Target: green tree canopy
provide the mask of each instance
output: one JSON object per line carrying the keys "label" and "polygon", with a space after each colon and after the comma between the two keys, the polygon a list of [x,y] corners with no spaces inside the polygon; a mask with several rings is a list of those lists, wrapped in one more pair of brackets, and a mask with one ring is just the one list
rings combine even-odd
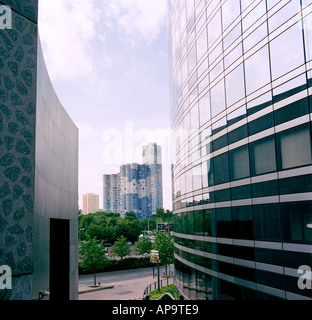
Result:
{"label": "green tree canopy", "polygon": [[127,239],[126,239],[123,235],[119,237],[112,248],[111,252],[115,253],[118,256],[122,259],[126,256],[130,254],[130,250]]}
{"label": "green tree canopy", "polygon": [[94,276],[94,288],[96,285],[96,272],[98,271],[110,263],[107,257],[105,256],[106,250],[103,246],[102,243],[98,244],[96,238],[89,238],[87,241],[83,242],[81,247],[79,250],[80,257],[81,261],[80,262],[80,267],[88,271],[89,271],[93,272]]}
{"label": "green tree canopy", "polygon": [[174,245],[173,238],[169,232],[161,232],[156,235],[154,246],[154,249],[159,251],[159,256],[160,262],[164,264],[166,268],[166,275],[167,273],[167,265],[173,263],[174,263]]}
{"label": "green tree canopy", "polygon": [[136,244],[136,251],[137,251],[141,254],[149,254],[152,248],[152,244],[147,237],[142,237]]}

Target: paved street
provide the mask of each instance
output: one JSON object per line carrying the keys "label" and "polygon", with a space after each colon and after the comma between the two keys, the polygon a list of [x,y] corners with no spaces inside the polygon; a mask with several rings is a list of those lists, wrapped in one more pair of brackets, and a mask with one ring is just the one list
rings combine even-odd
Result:
{"label": "paved street", "polygon": [[[143,268],[139,269],[111,272],[98,274],[96,280],[101,283],[102,286],[113,286],[112,288],[80,294],[78,298],[80,300],[138,300],[142,299],[145,288],[152,283],[157,282],[157,276],[153,277],[153,268]],[[79,286],[87,286],[93,284],[93,275],[79,276]],[[161,280],[164,272],[164,267],[160,267]],[[155,266],[155,272],[158,270]],[[172,266],[170,271],[173,271]]]}

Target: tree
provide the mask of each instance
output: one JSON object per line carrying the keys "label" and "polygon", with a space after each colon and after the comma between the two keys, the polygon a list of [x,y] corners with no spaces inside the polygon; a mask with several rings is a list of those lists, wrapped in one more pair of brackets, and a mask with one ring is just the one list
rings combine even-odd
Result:
{"label": "tree", "polygon": [[156,236],[154,245],[154,249],[159,251],[159,258],[161,263],[165,265],[165,271],[167,276],[167,265],[173,263],[174,263],[174,245],[173,238],[169,232],[163,231],[165,232],[158,233]]}
{"label": "tree", "polygon": [[142,237],[136,244],[136,251],[137,251],[141,254],[149,253],[147,254],[149,254],[152,248],[152,244],[148,239],[147,237]]}
{"label": "tree", "polygon": [[122,259],[126,256],[130,254],[130,248],[129,248],[127,239],[123,236],[123,235],[119,237],[112,248],[111,252],[115,253],[117,255]]}
{"label": "tree", "polygon": [[96,272],[106,266],[110,263],[107,257],[105,256],[106,250],[103,246],[103,243],[98,244],[96,238],[89,238],[87,241],[82,243],[82,247],[79,249],[80,259],[81,257],[80,267],[81,267],[85,270],[93,272],[94,276],[94,287],[96,287]]}

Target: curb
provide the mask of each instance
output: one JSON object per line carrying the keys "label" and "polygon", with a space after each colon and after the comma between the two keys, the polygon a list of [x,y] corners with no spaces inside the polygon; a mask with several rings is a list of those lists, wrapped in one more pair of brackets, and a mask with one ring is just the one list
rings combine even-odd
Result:
{"label": "curb", "polygon": [[96,287],[96,288],[88,286],[81,287],[81,290],[79,287],[79,291],[78,294],[82,294],[91,292],[96,291],[104,290],[106,289],[110,289],[114,288],[114,286],[112,283],[111,285],[103,286]]}

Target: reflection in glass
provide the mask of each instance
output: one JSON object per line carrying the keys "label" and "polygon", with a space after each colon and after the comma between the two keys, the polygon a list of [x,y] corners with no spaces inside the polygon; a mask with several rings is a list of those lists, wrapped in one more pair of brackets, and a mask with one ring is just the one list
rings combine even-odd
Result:
{"label": "reflection in glass", "polygon": [[212,117],[213,117],[218,114],[225,109],[225,103],[224,84],[224,80],[221,80],[220,82],[211,89],[211,107]]}
{"label": "reflection in glass", "polygon": [[[272,75],[274,80],[301,65],[304,63],[303,39],[302,35],[302,31],[296,23],[295,25],[284,32],[272,41],[271,40],[270,47]],[[293,39],[290,42],[289,39]]]}
{"label": "reflection in glass", "polygon": [[242,44],[241,42],[240,44],[233,49],[230,53],[226,55],[224,59],[224,63],[225,69],[227,68],[240,57],[241,57],[243,53]]}
{"label": "reflection in glass", "polygon": [[244,52],[246,52],[267,36],[267,23],[265,22],[253,32],[246,38],[245,38],[243,42],[244,46]]}
{"label": "reflection in glass", "polygon": [[225,77],[226,89],[226,94],[227,106],[230,106],[244,97],[245,97],[245,88],[244,77],[243,64],[241,64],[235,69]]}
{"label": "reflection in glass", "polygon": [[306,61],[308,61],[312,60],[312,13],[311,13],[303,19],[303,23],[305,42]]}
{"label": "reflection in glass", "polygon": [[229,25],[235,20],[235,18],[239,16],[240,12],[240,0],[227,0],[222,7],[222,16],[223,30],[226,30]]}
{"label": "reflection in glass", "polygon": [[309,126],[303,126],[284,132],[279,135],[280,151],[280,162],[279,164],[281,169],[286,169],[311,164],[312,159],[311,148],[311,134]]}
{"label": "reflection in glass", "polygon": [[250,27],[261,17],[266,13],[266,2],[267,1],[263,0],[242,20],[243,27],[243,31],[245,31]]}
{"label": "reflection in glass", "polygon": [[245,61],[245,65],[246,87],[247,95],[259,89],[270,82],[270,72],[269,57],[268,46],[266,45],[261,49]]}
{"label": "reflection in glass", "polygon": [[279,10],[272,16],[268,19],[269,32],[271,33],[280,26],[295,15],[298,11],[300,7],[300,1],[298,0],[294,0],[290,1],[283,7]]}
{"label": "reflection in glass", "polygon": [[213,45],[213,44],[221,34],[222,30],[221,27],[221,13],[219,9],[213,18],[208,25],[208,43],[210,47]]}
{"label": "reflection in glass", "polygon": [[210,94],[208,91],[199,101],[199,114],[200,126],[201,126],[207,122],[211,118],[210,103]]}
{"label": "reflection in glass", "polygon": [[268,173],[276,170],[276,158],[275,145],[275,141],[274,137],[268,137],[270,138],[263,139],[251,144],[251,167],[252,175],[256,175],[261,174]]}
{"label": "reflection in glass", "polygon": [[235,180],[247,177],[249,176],[249,158],[248,147],[244,146],[230,151],[230,166],[231,180]]}

